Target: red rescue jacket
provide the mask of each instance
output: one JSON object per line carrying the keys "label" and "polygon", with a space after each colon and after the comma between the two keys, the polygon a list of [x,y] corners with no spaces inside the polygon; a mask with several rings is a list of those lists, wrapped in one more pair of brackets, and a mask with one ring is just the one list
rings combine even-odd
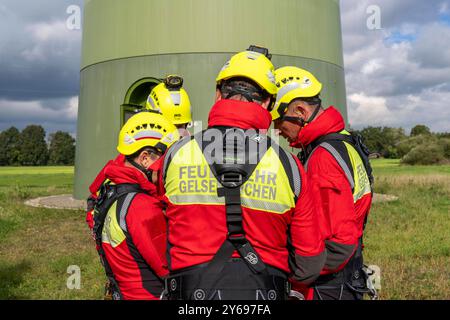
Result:
{"label": "red rescue jacket", "polygon": [[[143,300],[157,300],[162,291],[163,283],[161,278],[166,276],[168,272],[165,254],[166,246],[166,222],[161,203],[156,193],[157,189],[155,185],[148,181],[144,174],[133,167],[125,166],[125,157],[121,154],[114,160],[109,161],[96,178],[89,189],[94,196],[106,178],[116,184],[126,183],[137,184],[147,193],[138,193],[132,201],[126,216],[126,223],[128,235],[121,243],[115,246],[105,242],[102,243],[107,260],[111,267],[124,299]],[[88,212],[87,223],[93,225],[91,216]]]}
{"label": "red rescue jacket", "polygon": [[[358,243],[358,239],[362,236],[364,223],[370,209],[372,198],[372,194],[366,194],[355,203],[350,184],[343,170],[334,157],[325,148],[319,147],[308,160],[307,176],[310,180],[316,200],[319,204],[320,222],[323,238],[326,242],[327,250],[327,261],[334,259],[333,266],[327,264],[321,274],[333,273],[342,269],[351,257],[356,249]],[[291,147],[304,148],[319,138],[328,134],[342,131],[345,127],[344,119],[337,109],[331,106],[310,123],[300,130],[297,141],[291,143]],[[354,248],[337,254],[335,249],[340,247]]]}

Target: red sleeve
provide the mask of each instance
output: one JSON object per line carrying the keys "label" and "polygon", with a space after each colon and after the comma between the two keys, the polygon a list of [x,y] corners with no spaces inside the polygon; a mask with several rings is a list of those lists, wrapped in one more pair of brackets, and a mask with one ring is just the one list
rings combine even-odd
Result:
{"label": "red sleeve", "polygon": [[335,159],[328,151],[322,148],[318,148],[311,157],[308,162],[308,175],[318,204],[319,218],[323,236],[326,244],[328,254],[326,266],[324,271],[336,271],[341,269],[353,254],[357,246],[359,233],[352,192],[350,184],[344,172]]}
{"label": "red sleeve", "polygon": [[157,199],[144,194],[138,194],[132,202],[127,215],[126,219],[128,231],[139,252],[156,274],[160,277],[165,277],[168,273],[168,269],[166,257],[166,239],[167,235],[166,228],[166,221],[160,204]]}
{"label": "red sleeve", "polygon": [[320,254],[324,250],[324,246],[320,232],[320,228],[318,219],[317,208],[315,204],[308,179],[302,167],[300,168],[301,178],[301,192],[296,204],[295,210],[291,226],[292,235],[292,241],[297,253],[303,256],[312,256]]}
{"label": "red sleeve", "polygon": [[324,243],[320,231],[317,210],[307,177],[301,165],[298,163],[300,172],[302,189],[295,208],[291,223],[290,232],[292,246],[294,250],[291,254],[290,262],[291,268],[294,273],[294,279],[304,284],[308,284],[315,280],[323,267],[326,256],[324,249]]}

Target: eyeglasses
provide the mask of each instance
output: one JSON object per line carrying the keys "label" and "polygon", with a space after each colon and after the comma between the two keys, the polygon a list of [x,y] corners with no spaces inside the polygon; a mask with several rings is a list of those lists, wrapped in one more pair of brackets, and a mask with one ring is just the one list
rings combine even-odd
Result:
{"label": "eyeglasses", "polygon": [[163,154],[162,152],[155,148],[146,148],[145,150],[148,154],[151,160],[154,161],[158,160]]}

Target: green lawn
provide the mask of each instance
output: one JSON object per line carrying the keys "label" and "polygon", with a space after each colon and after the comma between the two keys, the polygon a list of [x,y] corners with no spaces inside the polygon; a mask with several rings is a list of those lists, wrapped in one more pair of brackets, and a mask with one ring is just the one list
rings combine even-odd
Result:
{"label": "green lawn", "polygon": [[408,166],[400,165],[398,160],[381,159],[372,161],[375,177],[375,192],[395,195],[399,197],[398,201],[374,204],[368,221],[365,240],[366,248],[365,252],[366,263],[378,265],[381,269],[382,285],[381,296],[385,299],[450,299],[450,279],[449,275],[450,251],[450,166]]}
{"label": "green lawn", "polygon": [[[64,167],[21,168],[0,168],[0,299],[102,299],[104,278],[93,243],[89,236],[82,211],[44,209],[27,207],[22,203],[25,199],[47,195],[71,193],[73,184],[73,167]],[[450,258],[450,221],[449,216],[450,182],[450,166],[400,166],[398,160],[373,160],[376,183],[376,191],[399,196],[399,201],[375,204],[370,215],[366,231],[366,263],[378,265],[381,269],[381,298],[386,299],[450,299],[450,279],[448,275]],[[81,269],[81,290],[69,290],[66,286],[69,265],[78,265]]]}
{"label": "green lawn", "polygon": [[[103,277],[93,243],[89,236],[88,230],[84,220],[85,213],[81,211],[59,210],[27,207],[22,203],[25,199],[48,195],[72,193],[74,167],[7,167],[0,170],[0,299],[98,299],[102,298]],[[81,289],[69,290],[66,285],[68,276],[67,269],[70,265],[78,265],[81,269]]]}

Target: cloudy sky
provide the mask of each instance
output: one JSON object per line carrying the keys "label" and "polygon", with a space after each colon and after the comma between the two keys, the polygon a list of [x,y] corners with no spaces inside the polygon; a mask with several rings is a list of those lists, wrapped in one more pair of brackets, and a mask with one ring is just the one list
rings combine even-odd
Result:
{"label": "cloudy sky", "polygon": [[[345,69],[350,124],[354,128],[361,128],[367,125],[404,127],[407,131],[414,125],[419,123],[427,125],[434,131],[450,131],[450,0],[341,0]],[[76,28],[66,26],[72,12],[67,13],[67,8],[72,5],[82,7],[82,0],[0,0],[0,131],[13,125],[21,129],[31,123],[43,125],[49,134],[60,129],[75,134],[78,101],[81,30]]]}

